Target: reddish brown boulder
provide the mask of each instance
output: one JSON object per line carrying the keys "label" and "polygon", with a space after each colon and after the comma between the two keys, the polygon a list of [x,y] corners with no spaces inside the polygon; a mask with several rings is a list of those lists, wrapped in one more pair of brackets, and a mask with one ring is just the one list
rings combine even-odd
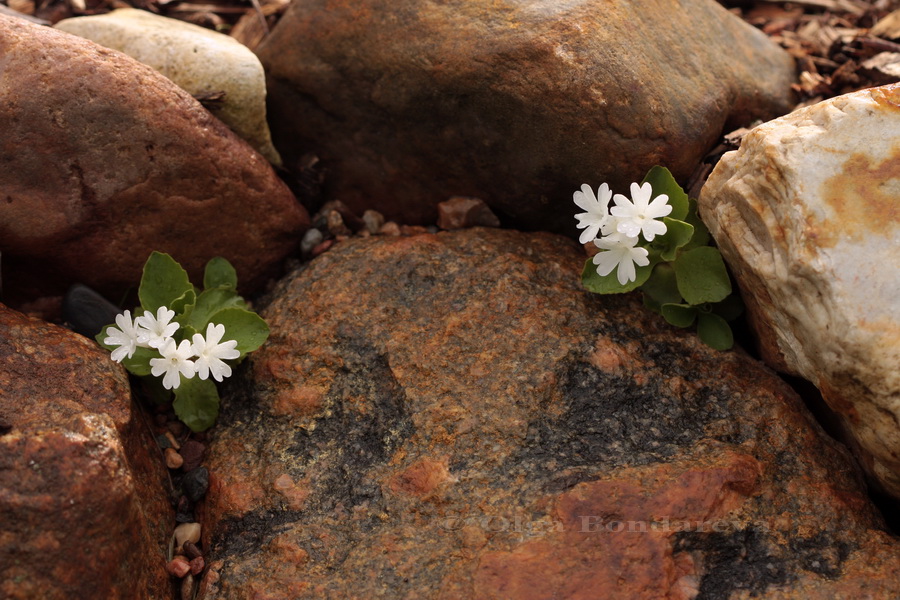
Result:
{"label": "reddish brown boulder", "polygon": [[350,239],[285,279],[262,311],[273,331],[269,343],[253,356],[226,395],[223,415],[212,439],[206,533],[211,573],[205,584],[214,598],[437,598],[441,599],[718,598],[757,596],[769,598],[892,597],[900,594],[900,544],[886,533],[846,450],[825,435],[787,384],[740,351],[716,352],[642,308],[637,297],[597,297],[580,289],[579,273],[585,257],[574,242],[557,236],[482,229],[410,237]]}
{"label": "reddish brown boulder", "polygon": [[142,265],[153,249],[169,253],[200,280],[205,261],[219,254],[231,260],[248,292],[272,274],[276,263],[297,244],[309,218],[266,161],[186,93],[158,73],[124,55],[74,36],[0,15],[0,196],[0,250],[3,256],[4,298],[13,305],[40,295],[62,294],[71,282],[80,281],[117,300],[140,280]]}
{"label": "reddish brown boulder", "polygon": [[171,595],[165,567],[165,549],[173,516],[164,490],[165,472],[149,430],[132,405],[127,375],[92,341],[62,328],[18,314],[0,304],[0,597],[12,600],[94,598],[130,600],[137,598],[169,599]]}
{"label": "reddish brown boulder", "polygon": [[438,203],[456,195],[482,198],[497,214],[529,229],[575,231],[570,199],[581,184],[606,182],[623,191],[655,164],[666,166],[679,178],[686,178],[726,127],[783,114],[791,109],[794,60],[765,36],[711,0],[611,2],[603,0],[476,0],[435,2],[419,0],[307,0],[295,2],[257,51],[269,76],[269,116],[276,143],[290,165],[308,153],[316,155],[327,172],[326,191],[358,212],[371,207],[402,223],[434,224]]}

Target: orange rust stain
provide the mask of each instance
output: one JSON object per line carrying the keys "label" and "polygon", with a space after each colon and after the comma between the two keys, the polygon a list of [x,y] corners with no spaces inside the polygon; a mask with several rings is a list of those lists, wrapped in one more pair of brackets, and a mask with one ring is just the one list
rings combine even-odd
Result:
{"label": "orange rust stain", "polygon": [[314,415],[324,406],[324,395],[320,390],[314,387],[302,386],[304,387],[290,387],[277,392],[273,401],[272,410],[274,414],[281,416],[289,416],[302,417]]}
{"label": "orange rust stain", "polygon": [[424,458],[408,467],[403,471],[394,476],[389,483],[390,488],[396,493],[403,493],[421,498],[426,497],[440,485],[451,478],[447,465],[446,460],[436,460]]}
{"label": "orange rust stain", "polygon": [[886,85],[879,88],[875,88],[870,91],[871,98],[878,104],[884,106],[896,108],[900,108],[900,84],[894,83],[896,84]]}
{"label": "orange rust stain", "polygon": [[[895,146],[890,156],[876,165],[872,157],[862,153],[855,153],[844,163],[843,170],[827,180],[824,185],[825,194],[824,201],[833,209],[835,218],[828,223],[810,227],[809,236],[815,236],[820,246],[834,246],[838,240],[847,237],[861,239],[872,233],[886,236],[895,228],[900,220],[900,202],[896,193],[900,188],[900,146]],[[892,180],[895,185],[888,185]]]}
{"label": "orange rust stain", "polygon": [[273,483],[273,488],[284,497],[289,507],[293,510],[301,510],[305,504],[306,499],[308,498],[311,492],[308,486],[308,480],[300,482],[296,482],[286,473],[277,477]]}

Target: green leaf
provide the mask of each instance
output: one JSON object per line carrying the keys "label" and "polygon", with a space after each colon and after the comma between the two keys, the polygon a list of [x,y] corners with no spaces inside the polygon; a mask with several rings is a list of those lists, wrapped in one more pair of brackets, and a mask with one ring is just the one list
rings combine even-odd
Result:
{"label": "green leaf", "polygon": [[677,285],[680,293],[688,304],[697,305],[709,302],[719,302],[728,296],[732,290],[731,283],[723,260],[718,250],[708,246],[702,246],[681,253],[673,263],[675,269]]}
{"label": "green leaf", "polygon": [[269,328],[265,321],[257,314],[242,308],[228,308],[216,312],[208,321],[215,324],[221,324],[225,326],[225,333],[221,341],[236,340],[237,344],[236,349],[241,352],[241,357],[259,348],[266,340],[269,334]]}
{"label": "green leaf", "polygon": [[222,257],[215,257],[206,264],[203,281],[204,288],[208,290],[219,287],[223,287],[235,290],[237,289],[237,276],[236,271],[229,261]]}
{"label": "green leaf", "polygon": [[171,304],[193,288],[186,272],[172,257],[167,254],[154,251],[146,261],[138,293],[141,304],[144,310],[148,310],[155,314],[159,307],[165,306],[171,309]]}
{"label": "green leaf", "polygon": [[176,312],[176,316],[175,320],[181,323],[183,321],[177,317],[181,316],[184,317],[186,323],[186,318],[192,311],[197,299],[197,294],[193,288],[188,290],[178,298],[174,300],[168,308]]}
{"label": "green leaf", "polygon": [[187,324],[199,332],[205,333],[206,327],[213,315],[218,312],[227,308],[237,308],[246,309],[246,303],[233,289],[222,287],[204,290],[198,297]]}
{"label": "green leaf", "polygon": [[733,335],[730,327],[726,321],[721,317],[713,313],[700,313],[698,321],[697,333],[701,340],[711,347],[717,350],[727,350],[731,348],[733,344]]}
{"label": "green leaf", "polygon": [[723,318],[727,321],[732,321],[743,313],[745,307],[741,297],[735,293],[730,295],[722,301],[713,305],[712,307],[712,311]]}
{"label": "green leaf", "polygon": [[674,178],[669,170],[663,167],[658,166],[654,166],[646,175],[642,183],[646,182],[650,182],[654,192],[653,197],[663,194],[668,195],[668,203],[673,207],[672,211],[668,216],[673,219],[683,221],[688,213],[689,205],[689,200],[687,195]]}
{"label": "green leaf", "polygon": [[664,217],[663,222],[667,227],[666,233],[661,236],[656,236],[651,244],[654,249],[658,250],[662,259],[666,261],[671,261],[675,259],[677,254],[677,250],[687,244],[691,239],[694,232],[693,226],[683,221],[676,220],[668,217]]}
{"label": "green leaf", "polygon": [[213,425],[218,415],[220,401],[216,387],[212,379],[202,380],[195,376],[190,379],[182,378],[178,388],[174,390],[175,396],[173,407],[176,414],[192,431],[198,432],[204,431]]}
{"label": "green leaf", "polygon": [[639,289],[646,294],[645,295],[655,300],[657,305],[672,303],[681,303],[683,299],[677,288],[675,273],[673,267],[667,263],[660,263],[654,268],[650,277]]}
{"label": "green leaf", "polygon": [[690,224],[694,227],[694,233],[689,243],[685,246],[685,250],[697,247],[708,245],[710,240],[710,235],[708,229],[702,221],[699,216],[697,208],[697,201],[693,199],[689,199],[689,211],[684,221]]}
{"label": "green leaf", "polygon": [[694,321],[698,313],[697,308],[683,304],[673,304],[663,304],[661,308],[661,313],[667,322],[675,326],[684,328],[690,326]]}
{"label": "green leaf", "polygon": [[600,276],[597,272],[595,266],[590,258],[586,262],[582,274],[582,285],[589,291],[602,294],[610,294],[630,292],[636,289],[645,283],[650,276],[654,266],[658,260],[651,256],[650,263],[646,266],[636,266],[636,280],[626,283],[624,286],[617,281],[616,268],[606,276]]}

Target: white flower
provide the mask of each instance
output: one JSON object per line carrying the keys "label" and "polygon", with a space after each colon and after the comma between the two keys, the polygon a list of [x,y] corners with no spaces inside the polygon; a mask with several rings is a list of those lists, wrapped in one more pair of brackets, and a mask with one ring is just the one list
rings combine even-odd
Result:
{"label": "white flower", "polygon": [[130,311],[127,310],[123,313],[116,316],[115,322],[119,327],[108,327],[106,331],[108,337],[104,338],[104,343],[110,345],[119,347],[112,351],[111,357],[115,362],[120,362],[125,358],[131,358],[133,355],[138,345],[139,329],[132,320]]}
{"label": "white flower", "polygon": [[177,347],[174,339],[169,338],[166,343],[159,350],[162,357],[150,359],[151,373],[157,377],[164,374],[163,385],[165,389],[177,389],[180,383],[180,374],[189,379],[195,374],[194,362],[188,359],[193,356],[190,341],[184,339]]}
{"label": "white flower", "polygon": [[594,256],[592,260],[597,267],[597,273],[602,276],[608,275],[613,269],[617,268],[617,280],[623,286],[628,282],[636,280],[636,274],[635,265],[644,266],[649,265],[648,252],[645,248],[635,247],[638,237],[630,237],[620,233],[614,233],[601,239],[594,240],[594,244],[603,250]]}
{"label": "white flower", "polygon": [[575,215],[578,220],[577,229],[585,228],[579,238],[580,243],[584,244],[596,238],[599,232],[610,216],[607,207],[612,196],[612,192],[607,184],[603,182],[598,189],[596,198],[589,184],[583,184],[580,191],[574,192],[573,199],[576,205],[586,211]]}
{"label": "white flower", "polygon": [[234,359],[240,357],[240,352],[236,349],[237,341],[233,340],[219,343],[225,332],[225,325],[209,323],[207,329],[205,338],[199,333],[193,335],[192,351],[197,357],[195,363],[196,371],[200,379],[206,380],[211,373],[215,380],[221,382],[224,377],[229,377],[232,371],[229,365],[225,363],[222,359]]}
{"label": "white flower", "polygon": [[144,316],[136,318],[136,324],[142,328],[137,341],[139,345],[159,349],[169,340],[178,329],[178,323],[170,323],[171,319],[175,316],[175,311],[168,309],[164,306],[158,308],[157,313],[155,317],[150,311],[145,311]]}
{"label": "white flower", "polygon": [[619,218],[616,230],[630,237],[636,237],[642,233],[646,241],[652,241],[655,236],[664,234],[668,228],[663,222],[655,220],[671,213],[673,207],[668,204],[668,196],[664,194],[657,196],[651,203],[652,189],[651,183],[647,182],[642,185],[631,183],[631,201],[621,194],[616,194],[613,199],[616,205],[609,212]]}

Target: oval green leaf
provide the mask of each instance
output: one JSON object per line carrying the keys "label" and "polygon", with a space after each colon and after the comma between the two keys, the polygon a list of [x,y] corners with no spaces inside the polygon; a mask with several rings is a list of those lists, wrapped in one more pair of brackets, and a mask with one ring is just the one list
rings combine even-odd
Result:
{"label": "oval green leaf", "polygon": [[609,294],[624,293],[632,291],[638,288],[645,283],[650,276],[654,266],[658,260],[651,256],[650,263],[646,266],[636,266],[636,280],[629,282],[624,285],[620,284],[617,279],[616,270],[614,270],[606,276],[600,276],[597,272],[595,266],[590,258],[586,262],[582,272],[582,285],[589,291],[601,294]]}
{"label": "oval green leaf", "polygon": [[241,352],[241,358],[247,354],[259,348],[266,340],[269,334],[269,328],[265,321],[257,314],[242,308],[227,308],[217,312],[210,317],[209,322],[224,325],[225,333],[221,341],[236,340],[237,344],[236,349]]}
{"label": "oval green leaf", "polygon": [[709,302],[719,302],[728,296],[732,290],[730,279],[722,257],[717,249],[707,246],[703,246],[681,253],[673,263],[675,269],[677,285],[680,293],[688,304],[697,305]]}
{"label": "oval green leaf", "polygon": [[202,380],[195,376],[190,379],[182,379],[178,388],[174,390],[175,398],[173,405],[174,410],[179,419],[193,431],[198,432],[204,431],[213,425],[218,415],[220,401],[217,389],[212,379]]}
{"label": "oval green leaf", "polygon": [[668,229],[664,235],[655,237],[652,243],[653,248],[658,250],[662,259],[666,261],[671,261],[676,258],[678,249],[686,245],[692,238],[694,231],[693,226],[683,221],[676,220],[668,217],[664,217],[663,222]]}
{"label": "oval green leaf", "polygon": [[203,281],[204,289],[208,290],[218,287],[223,287],[235,290],[237,289],[237,276],[236,271],[229,261],[222,257],[215,257],[206,264]]}
{"label": "oval green leaf", "polygon": [[164,306],[170,308],[173,303],[188,291],[193,289],[186,272],[172,257],[167,254],[154,251],[145,263],[138,293],[142,308],[155,314],[159,307]]}
{"label": "oval green leaf", "polygon": [[680,292],[678,291],[674,269],[669,263],[661,263],[656,265],[647,281],[639,288],[647,296],[651,297],[659,305],[670,303],[682,303],[682,298]]}
{"label": "oval green leaf", "polygon": [[697,333],[701,340],[709,346],[717,350],[729,350],[733,345],[733,334],[729,325],[722,317],[713,313],[701,313],[698,318],[698,322]]}
{"label": "oval green leaf", "polygon": [[694,307],[682,304],[663,304],[661,308],[661,313],[667,322],[675,326],[683,328],[691,325],[697,316],[698,310]]}
{"label": "oval green leaf", "polygon": [[683,221],[688,214],[689,204],[689,198],[682,188],[674,178],[669,170],[663,167],[657,166],[653,166],[644,178],[642,183],[647,182],[651,183],[654,198],[662,193],[668,195],[668,202],[673,208],[668,217],[674,219]]}
{"label": "oval green leaf", "polygon": [[246,302],[231,288],[220,287],[206,290],[199,295],[187,323],[192,327],[205,335],[206,326],[214,314],[227,308],[237,308],[246,309]]}

